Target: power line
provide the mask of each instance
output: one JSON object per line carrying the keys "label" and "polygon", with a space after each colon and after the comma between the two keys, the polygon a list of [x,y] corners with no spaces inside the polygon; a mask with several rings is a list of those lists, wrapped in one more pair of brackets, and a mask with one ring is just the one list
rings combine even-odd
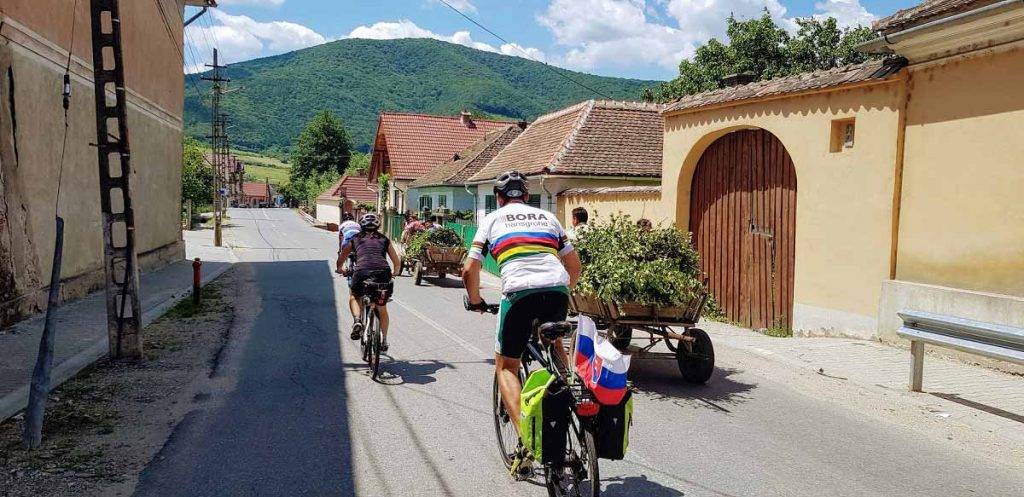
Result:
{"label": "power line", "polygon": [[591,87],[567,75],[548,64],[535,58],[517,44],[511,42],[472,18],[455,7],[446,0],[438,0],[459,15],[504,43],[511,46],[523,54],[525,58],[541,64],[550,71],[562,78],[567,80],[603,98],[610,100],[614,99]]}
{"label": "power line", "polygon": [[63,77],[62,98],[62,103],[64,115],[64,125],[58,172],[58,182],[56,190],[55,207],[55,216],[59,215],[59,208],[60,202],[63,171],[69,128],[69,112],[71,92],[70,67],[74,50],[77,16],[78,0],[74,0],[71,18],[71,29],[67,60]]}

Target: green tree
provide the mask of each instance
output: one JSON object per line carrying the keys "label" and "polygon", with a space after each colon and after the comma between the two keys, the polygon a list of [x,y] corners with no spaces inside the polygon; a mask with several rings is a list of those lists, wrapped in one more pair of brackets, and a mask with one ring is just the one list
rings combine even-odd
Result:
{"label": "green tree", "polygon": [[310,178],[319,177],[330,173],[341,174],[348,168],[351,156],[349,136],[341,121],[329,111],[324,110],[317,113],[297,138],[294,144],[291,156],[291,174],[293,178]]}
{"label": "green tree", "polygon": [[196,207],[212,205],[212,195],[213,173],[212,168],[206,162],[205,157],[206,151],[198,141],[186,136],[183,141],[182,176],[182,201],[191,200]]}
{"label": "green tree", "polygon": [[778,26],[766,11],[760,18],[740,21],[731,16],[727,20],[728,45],[714,38],[698,48],[692,60],[683,60],[679,67],[680,75],[673,80],[644,90],[642,96],[645,100],[666,102],[688,95],[721,88],[724,76],[744,73],[759,81],[809,71],[828,69],[868,60],[872,56],[855,51],[857,45],[874,37],[873,31],[865,27],[840,29],[834,18],[819,19],[815,18],[797,19],[799,30],[794,37]]}
{"label": "green tree", "polygon": [[370,163],[370,154],[353,151],[347,172],[356,175],[362,174],[368,171]]}

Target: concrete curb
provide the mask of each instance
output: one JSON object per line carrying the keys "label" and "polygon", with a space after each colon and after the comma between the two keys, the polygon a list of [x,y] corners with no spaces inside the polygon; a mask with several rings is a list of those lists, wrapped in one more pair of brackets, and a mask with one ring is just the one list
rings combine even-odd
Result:
{"label": "concrete curb", "polygon": [[[58,364],[54,365],[51,374],[51,390],[59,386],[76,375],[84,369],[107,355],[108,351],[108,341],[106,335],[102,338],[94,342],[84,350]],[[25,385],[0,399],[0,423],[22,411],[27,406],[30,385]],[[142,319],[143,327],[147,326],[165,313],[183,299],[191,295],[191,286],[189,288],[177,291],[171,296],[143,312]],[[203,285],[209,284],[231,268],[233,264],[227,264],[215,269],[206,274],[203,279]]]}

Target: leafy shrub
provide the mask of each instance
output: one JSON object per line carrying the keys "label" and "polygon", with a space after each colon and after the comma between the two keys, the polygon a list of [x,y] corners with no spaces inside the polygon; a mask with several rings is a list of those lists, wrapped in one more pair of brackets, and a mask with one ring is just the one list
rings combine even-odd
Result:
{"label": "leafy shrub", "polygon": [[417,233],[410,238],[406,248],[406,254],[411,257],[418,258],[423,256],[427,246],[446,247],[460,247],[464,244],[462,239],[456,231],[448,227],[439,227],[434,229]]}
{"label": "leafy shrub", "polygon": [[673,227],[658,227],[649,231],[641,229],[627,216],[613,216],[609,219],[595,221],[579,232],[575,245],[583,263],[583,273],[576,291],[605,300],[668,306],[686,304],[703,290],[699,268],[699,256],[690,242],[690,235]]}

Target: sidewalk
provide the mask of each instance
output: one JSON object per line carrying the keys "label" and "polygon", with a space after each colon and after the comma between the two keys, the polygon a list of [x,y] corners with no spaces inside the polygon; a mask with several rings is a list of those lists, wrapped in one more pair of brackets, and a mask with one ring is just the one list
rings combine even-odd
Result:
{"label": "sidewalk", "polygon": [[[54,386],[62,383],[106,354],[108,350],[106,322],[105,296],[102,291],[63,305],[56,310],[56,328],[52,379]],[[142,320],[144,327],[156,319],[191,292],[192,278],[192,258],[199,257],[203,260],[203,284],[211,281],[227,270],[236,259],[230,249],[212,245],[212,231],[185,232],[187,260],[174,263],[159,270],[141,275]],[[0,348],[3,352],[0,362],[0,421],[7,419],[25,407],[28,396],[28,385],[36,360],[45,315],[41,314],[22,322],[0,333]]]}
{"label": "sidewalk", "polygon": [[1024,396],[1024,380],[1021,376],[1002,372],[942,357],[926,355],[925,362],[923,393],[910,392],[908,387],[911,359],[909,350],[865,340],[833,338],[775,338],[730,325],[713,322],[701,322],[699,326],[710,334],[717,350],[726,348],[748,353],[801,374],[821,376],[839,384],[856,387],[858,391],[877,394],[887,410],[900,415],[909,415],[936,421],[935,428],[949,428],[958,425],[991,437],[1024,462]]}

